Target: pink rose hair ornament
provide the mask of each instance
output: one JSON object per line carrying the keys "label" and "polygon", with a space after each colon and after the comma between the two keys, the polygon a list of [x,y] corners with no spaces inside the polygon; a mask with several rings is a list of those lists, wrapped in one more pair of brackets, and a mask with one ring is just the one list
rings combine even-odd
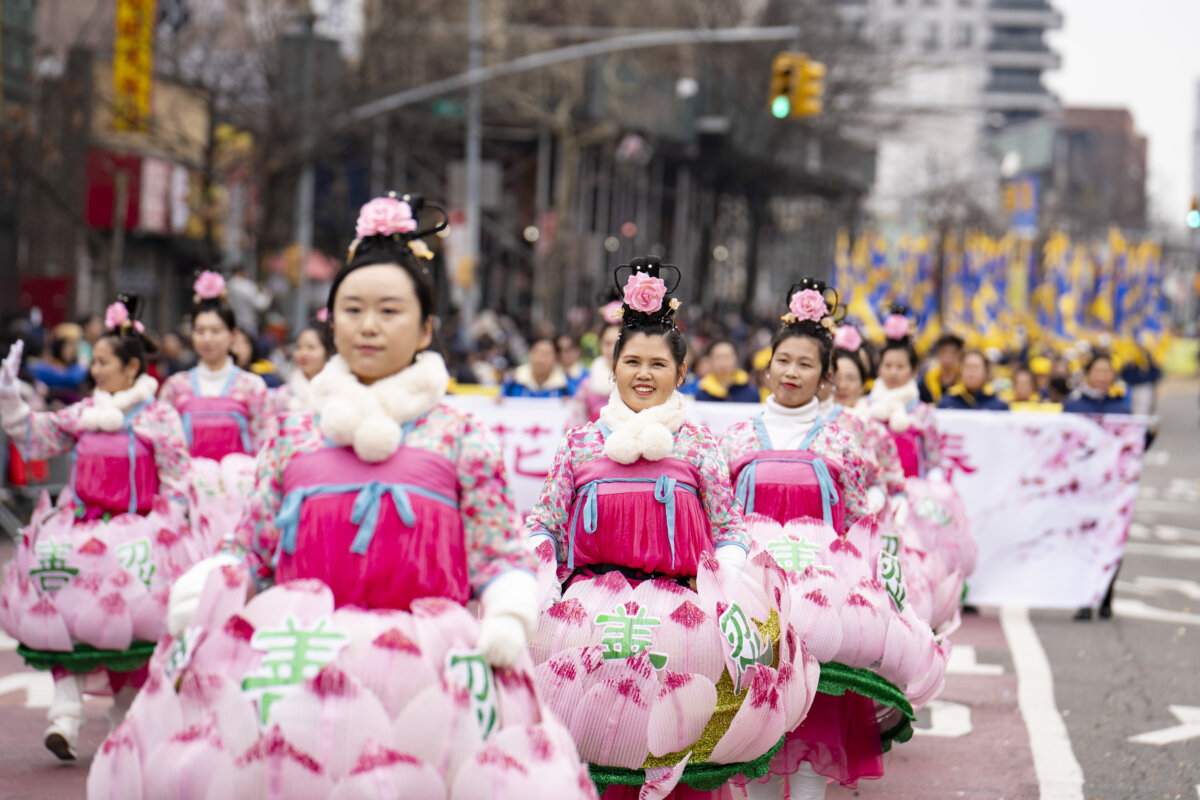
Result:
{"label": "pink rose hair ornament", "polygon": [[863,346],[863,339],[857,328],[850,324],[844,324],[837,329],[834,336],[834,344],[836,348],[852,352],[856,352]]}
{"label": "pink rose hair ornament", "polygon": [[890,310],[890,314],[885,320],[883,326],[884,335],[889,340],[901,341],[909,339],[911,333],[911,324],[908,317],[909,309],[901,305],[893,305]]}
{"label": "pink rose hair ornament", "polygon": [[206,270],[199,274],[193,285],[194,303],[198,304],[205,300],[216,300],[223,301],[227,296],[226,282],[222,275],[214,271]]}
{"label": "pink rose hair ornament", "polygon": [[675,313],[681,304],[678,299],[669,297],[679,285],[680,271],[675,265],[662,264],[658,256],[651,256],[632,258],[630,263],[616,268],[614,277],[617,289],[621,297],[620,318],[623,324],[627,326],[638,321],[654,321],[673,326]]}
{"label": "pink rose hair ornament", "polygon": [[[361,243],[368,238],[382,237],[406,243],[416,257],[427,260],[432,259],[433,254],[429,247],[422,241],[423,237],[440,232],[449,226],[448,216],[442,207],[425,201],[421,196],[413,194],[398,195],[393,191],[384,196],[373,199],[361,207],[355,228],[356,237],[349,247],[346,263],[352,261]],[[423,230],[419,228],[420,217],[427,207],[437,211],[441,219],[431,227]]]}
{"label": "pink rose hair ornament", "polygon": [[840,306],[837,292],[822,281],[811,277],[804,277],[790,288],[788,294],[788,312],[781,317],[784,327],[808,322],[815,323],[823,328],[828,336],[832,337],[838,321],[837,312],[841,311],[844,318],[844,309]]}
{"label": "pink rose hair ornament", "polygon": [[135,301],[131,298],[126,296],[120,296],[117,301],[111,304],[106,308],[104,320],[105,328],[124,336],[128,336],[131,329],[139,334],[143,334],[145,330],[144,326],[140,321],[132,319],[129,310],[129,305],[135,305]]}

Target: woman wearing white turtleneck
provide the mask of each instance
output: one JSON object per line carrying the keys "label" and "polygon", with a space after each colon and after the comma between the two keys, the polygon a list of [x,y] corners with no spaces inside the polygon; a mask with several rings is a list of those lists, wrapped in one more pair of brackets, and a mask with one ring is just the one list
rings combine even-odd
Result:
{"label": "woman wearing white turtleneck", "polygon": [[908,335],[907,320],[894,314],[888,321],[894,335],[890,335],[880,356],[879,376],[870,394],[860,402],[868,415],[886,425],[896,443],[905,477],[933,477],[941,475],[941,451],[935,416],[931,407],[920,402],[916,379],[917,358]]}

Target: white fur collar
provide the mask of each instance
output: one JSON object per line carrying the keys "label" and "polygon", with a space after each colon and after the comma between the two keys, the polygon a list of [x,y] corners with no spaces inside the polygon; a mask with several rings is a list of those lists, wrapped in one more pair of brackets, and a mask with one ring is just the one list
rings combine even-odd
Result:
{"label": "white fur collar", "polygon": [[513,372],[513,380],[517,383],[530,389],[536,391],[558,390],[566,388],[568,384],[567,375],[560,365],[555,364],[545,383],[539,384],[533,376],[532,369],[529,364],[524,364],[517,367]]}
{"label": "white fur collar", "polygon": [[442,357],[435,352],[427,351],[418,354],[413,364],[391,376],[379,380],[368,386],[361,383],[339,356],[334,356],[311,382],[313,407],[320,416],[320,430],[335,444],[353,447],[357,457],[372,464],[386,460],[399,448],[402,436],[401,426],[424,415],[440,403],[446,393],[449,377]]}
{"label": "white fur collar", "polygon": [[599,421],[611,431],[605,442],[604,452],[613,461],[623,464],[630,464],[642,458],[652,461],[657,461],[669,456],[674,447],[674,436],[684,421],[684,397],[676,391],[662,404],[637,412],[632,411],[621,399],[618,390],[613,388],[607,404],[601,409]]}
{"label": "white fur collar", "polygon": [[895,389],[888,389],[882,380],[877,380],[870,394],[870,415],[879,421],[886,422],[894,433],[903,433],[907,431],[911,423],[907,409],[908,406],[919,398],[919,393],[914,379]]}
{"label": "white fur collar", "polygon": [[81,412],[80,421],[85,429],[91,431],[113,432],[118,430],[123,426],[125,414],[142,403],[155,397],[159,382],[149,375],[144,374],[139,376],[131,388],[112,394],[98,390],[93,394],[93,404]]}
{"label": "white fur collar", "polygon": [[296,368],[289,377],[287,384],[291,391],[291,395],[287,401],[287,407],[289,411],[300,411],[309,410],[314,408],[312,384],[300,369]]}
{"label": "white fur collar", "polygon": [[837,404],[835,395],[831,393],[830,397],[824,401],[819,401],[818,410],[818,414],[823,417],[827,417],[834,409]]}
{"label": "white fur collar", "polygon": [[601,355],[594,360],[591,366],[587,383],[589,393],[596,395],[609,396],[615,387],[613,376],[613,369],[608,357]]}

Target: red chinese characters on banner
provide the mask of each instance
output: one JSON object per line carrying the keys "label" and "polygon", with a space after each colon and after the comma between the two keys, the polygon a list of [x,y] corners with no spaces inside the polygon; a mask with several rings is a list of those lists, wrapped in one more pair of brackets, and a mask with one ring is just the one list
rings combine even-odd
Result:
{"label": "red chinese characters on banner", "polygon": [[943,459],[943,466],[947,479],[952,480],[956,472],[971,474],[976,472],[978,468],[970,462],[970,454],[966,452],[963,434],[950,434],[942,432],[940,436],[941,448]]}

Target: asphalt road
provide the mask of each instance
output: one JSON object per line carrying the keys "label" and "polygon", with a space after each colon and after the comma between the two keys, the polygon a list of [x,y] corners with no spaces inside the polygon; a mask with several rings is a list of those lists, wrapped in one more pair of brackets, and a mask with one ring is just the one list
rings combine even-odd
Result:
{"label": "asphalt road", "polygon": [[[857,790],[830,787],[828,800],[857,797],[896,800],[1147,800],[1158,798],[1200,799],[1200,424],[1200,381],[1167,384],[1160,400],[1162,431],[1146,460],[1135,523],[1117,586],[1114,619],[1082,623],[1061,612],[988,609],[967,618],[954,636],[955,650],[943,695],[919,714],[917,735],[888,754],[884,779],[861,782]],[[52,687],[47,676],[24,669],[10,640],[0,639],[0,800],[83,799],[89,759],[107,731],[104,700],[88,700],[78,763],[61,764],[40,743]],[[8,560],[12,544],[0,542],[0,562]]]}

